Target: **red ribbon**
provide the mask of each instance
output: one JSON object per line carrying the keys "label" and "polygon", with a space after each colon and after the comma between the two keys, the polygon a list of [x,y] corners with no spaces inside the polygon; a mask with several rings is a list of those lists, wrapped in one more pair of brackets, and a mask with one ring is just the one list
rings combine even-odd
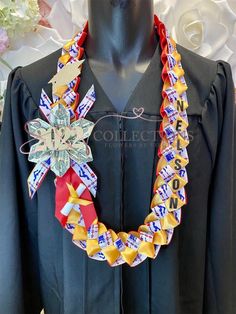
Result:
{"label": "red ribbon", "polygon": [[[56,217],[64,228],[68,217],[63,215],[61,212],[61,210],[65,205],[68,201],[70,194],[68,189],[66,183],[72,184],[75,190],[77,189],[80,183],[84,183],[82,181],[77,175],[72,168],[70,168],[63,177],[57,177],[56,182],[56,208],[55,215]],[[93,203],[90,204],[86,206],[80,205],[81,214],[82,214],[85,223],[86,229],[88,229],[97,217],[96,211]],[[80,197],[87,200],[92,201],[92,197],[87,187]]]}

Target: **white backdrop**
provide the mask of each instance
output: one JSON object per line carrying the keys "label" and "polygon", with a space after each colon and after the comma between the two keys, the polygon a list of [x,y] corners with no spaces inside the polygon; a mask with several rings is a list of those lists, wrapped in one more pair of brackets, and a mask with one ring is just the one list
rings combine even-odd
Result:
{"label": "white backdrop", "polygon": [[[215,60],[222,59],[229,62],[232,67],[234,79],[236,85],[236,0],[155,0],[155,12],[166,24],[172,35],[178,43],[204,56]],[[39,0],[39,4],[41,17],[40,24],[35,27],[31,30],[24,29],[24,32],[15,34],[10,40],[10,45],[7,50],[0,55],[0,96],[5,92],[6,82],[10,69],[20,65],[24,66],[56,50],[67,40],[82,26],[87,17],[87,0]],[[37,6],[37,0],[15,0],[24,3],[24,7],[19,5],[19,19],[29,26],[29,20],[24,19],[27,3],[35,3]],[[9,0],[0,0],[0,14],[2,9]],[[3,64],[3,60],[7,62],[8,66]],[[22,26],[21,22],[17,26]]]}

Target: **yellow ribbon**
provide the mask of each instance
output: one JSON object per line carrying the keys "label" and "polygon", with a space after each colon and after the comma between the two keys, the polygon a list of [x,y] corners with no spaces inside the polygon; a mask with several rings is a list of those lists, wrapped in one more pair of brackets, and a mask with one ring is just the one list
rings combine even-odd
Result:
{"label": "yellow ribbon", "polygon": [[67,186],[69,190],[70,194],[69,199],[68,197],[68,202],[74,204],[78,204],[84,206],[86,206],[93,203],[92,201],[86,200],[83,199],[79,197],[76,191],[72,185],[67,183]]}

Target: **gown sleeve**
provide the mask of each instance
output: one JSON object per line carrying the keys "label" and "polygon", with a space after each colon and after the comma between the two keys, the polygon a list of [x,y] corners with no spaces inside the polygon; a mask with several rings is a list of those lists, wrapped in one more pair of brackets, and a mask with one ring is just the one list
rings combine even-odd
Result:
{"label": "gown sleeve", "polygon": [[[28,140],[27,134],[24,130],[24,125],[26,121],[34,118],[37,113],[37,107],[34,103],[27,87],[21,77],[21,68],[16,68],[10,74],[8,80],[7,91],[3,117],[2,132],[0,138],[0,284],[0,314],[33,314],[40,313],[42,308],[41,303],[39,284],[37,237],[37,219],[36,198],[32,202],[28,196],[27,183],[27,178],[31,170],[31,165],[27,160],[27,156],[20,153],[19,149],[22,144]],[[25,150],[30,149],[26,145]]]}
{"label": "gown sleeve", "polygon": [[205,108],[203,111],[203,121],[207,136],[212,158],[212,176],[210,185],[208,205],[208,228],[207,241],[206,260],[204,301],[204,309],[203,313],[212,314],[236,314],[235,276],[236,272],[236,184],[235,165],[236,167],[235,118],[234,88],[230,64],[218,60],[216,76],[212,84],[209,96],[205,103]]}

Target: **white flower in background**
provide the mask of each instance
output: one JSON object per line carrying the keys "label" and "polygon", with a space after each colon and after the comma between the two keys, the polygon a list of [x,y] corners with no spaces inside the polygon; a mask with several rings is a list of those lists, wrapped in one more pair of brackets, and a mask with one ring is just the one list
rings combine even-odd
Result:
{"label": "white flower in background", "polygon": [[24,35],[24,33],[34,30],[40,19],[39,8],[37,0],[0,0],[0,23],[1,27],[5,29],[7,33],[10,38],[15,38]]}
{"label": "white flower in background", "polygon": [[176,5],[177,0],[154,0],[154,8],[155,14],[159,17],[161,21],[165,22],[166,26],[168,26],[168,30],[171,31],[171,26],[173,25],[173,21],[174,17],[173,18],[174,13],[174,9]]}
{"label": "white flower in background", "polygon": [[[215,60],[221,59],[229,62],[232,66],[235,83],[236,85],[236,4],[236,0],[190,0],[180,0],[173,5],[169,4],[162,0],[156,2],[163,20],[171,31],[172,35],[177,42],[183,46],[205,57]],[[162,10],[164,6],[166,10]]]}

